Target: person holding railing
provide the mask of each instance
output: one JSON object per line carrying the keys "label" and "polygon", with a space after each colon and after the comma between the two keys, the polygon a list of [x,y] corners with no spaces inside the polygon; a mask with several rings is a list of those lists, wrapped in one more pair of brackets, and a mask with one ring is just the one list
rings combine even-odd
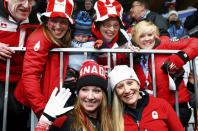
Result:
{"label": "person holding railing", "polygon": [[[180,119],[183,125],[186,126],[190,118],[191,114],[191,110],[188,106],[189,99],[189,95],[186,87],[183,80],[183,75],[184,71],[182,67],[185,63],[194,58],[198,55],[198,45],[197,47],[198,39],[195,38],[182,39],[176,42],[169,41],[169,37],[163,36],[159,37],[159,31],[157,27],[152,22],[142,21],[133,27],[132,36],[135,45],[142,49],[149,50],[153,49],[156,50],[182,50],[174,54],[155,54],[155,70],[156,74],[154,74],[156,79],[156,91],[157,97],[162,98],[168,101],[174,108],[175,103],[176,105],[175,98],[175,92],[168,88],[176,85],[177,91],[178,89],[179,99]],[[140,84],[142,90],[152,90],[152,80],[151,73],[152,71],[151,58],[149,54],[143,54],[135,56],[134,68],[140,80],[141,86]],[[175,80],[175,85],[173,84],[169,85],[169,78]]]}
{"label": "person holding railing", "polygon": [[[3,122],[6,121],[3,117],[3,111],[6,115],[5,110],[7,110],[7,123],[6,130],[8,131],[12,131],[16,130],[23,131],[27,130],[27,123],[29,118],[30,110],[26,108],[21,104],[17,101],[14,95],[14,91],[18,82],[21,77],[22,71],[22,63],[24,54],[21,52],[15,52],[11,47],[25,47],[26,40],[32,31],[36,28],[39,23],[37,19],[36,14],[32,8],[36,2],[35,0],[1,0],[0,5],[0,131],[2,130],[3,126]],[[6,87],[5,89],[6,77],[6,60],[10,58],[10,68],[8,92],[7,100],[8,103],[7,108],[3,105],[6,100],[5,94]]]}
{"label": "person holding railing", "polygon": [[[103,48],[107,48],[111,49],[116,48],[125,48],[129,46],[132,46],[130,39],[126,32],[123,28],[122,17],[123,13],[123,9],[121,5],[118,1],[110,0],[99,0],[95,3],[94,8],[96,11],[96,18],[94,21],[92,28],[92,31],[93,37],[94,35],[97,40],[96,41],[95,47],[100,49]],[[129,63],[125,54],[120,53],[114,54],[113,52],[111,59],[113,66],[117,64],[124,64]],[[97,60],[99,64],[106,65],[107,65],[107,56],[106,54],[103,54],[99,55]]]}
{"label": "person holding railing", "polygon": [[[39,121],[34,131],[48,131],[46,130],[55,131],[113,131],[108,107],[107,102],[107,93],[108,81],[106,75],[106,68],[98,64],[92,60],[86,60],[82,65],[80,69],[80,73],[79,78],[77,82],[77,99],[74,105],[74,109],[70,112],[67,111],[72,109],[72,107],[64,107],[65,103],[67,103],[68,98],[71,94],[70,90],[61,89],[57,95],[54,95],[57,93],[57,89],[54,90],[51,97],[48,102],[44,110],[44,112]],[[58,128],[52,125],[52,122],[58,117],[66,112],[67,112],[66,116],[67,116],[62,126]]]}
{"label": "person holding railing", "polygon": [[150,131],[185,131],[175,112],[169,103],[163,99],[159,98],[156,98],[145,91],[140,91],[140,84],[141,84],[135,72],[132,67],[129,67],[125,65],[118,65],[113,68],[113,69],[109,74],[110,87],[112,88],[113,92],[112,113],[113,131],[141,131],[139,130]]}
{"label": "person holding railing", "polygon": [[73,9],[73,1],[69,0],[64,1],[56,0],[49,0],[46,12],[42,13],[41,18],[43,24],[34,31],[28,38],[26,50],[24,58],[23,67],[22,77],[19,84],[17,86],[15,93],[17,100],[26,106],[31,107],[34,112],[38,118],[41,116],[48,100],[52,92],[55,87],[59,87],[60,81],[60,73],[62,73],[63,80],[66,75],[66,71],[68,63],[68,54],[66,53],[63,54],[63,72],[60,72],[60,53],[50,53],[51,48],[66,48],[70,46],[71,38],[71,32],[70,27],[73,23],[73,19],[72,21],[71,16]]}

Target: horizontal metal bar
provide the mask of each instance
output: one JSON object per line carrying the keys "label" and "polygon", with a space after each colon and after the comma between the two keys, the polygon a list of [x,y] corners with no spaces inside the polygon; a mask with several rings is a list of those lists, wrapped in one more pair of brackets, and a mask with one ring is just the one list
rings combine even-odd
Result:
{"label": "horizontal metal bar", "polygon": [[[99,49],[85,48],[54,48],[50,51],[55,52],[88,52],[103,53],[107,52],[114,53],[132,53],[130,52],[137,53],[154,53],[158,54],[159,53],[168,54],[172,53],[176,53],[180,50],[145,50],[141,49],[140,51],[136,52],[132,51],[129,49],[103,49],[97,50]],[[19,51],[24,51],[27,49],[24,47],[11,47],[12,50]]]}

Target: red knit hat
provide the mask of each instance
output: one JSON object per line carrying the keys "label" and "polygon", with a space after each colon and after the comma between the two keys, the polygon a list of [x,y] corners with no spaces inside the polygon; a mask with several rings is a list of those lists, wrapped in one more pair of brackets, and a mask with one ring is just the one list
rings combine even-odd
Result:
{"label": "red knit hat", "polygon": [[107,81],[106,72],[106,68],[103,66],[98,64],[93,60],[86,60],[82,65],[80,70],[78,82],[77,80],[77,93],[82,87],[87,86],[96,86],[100,87],[104,92],[105,90],[105,93],[107,93],[108,79]]}
{"label": "red knit hat", "polygon": [[48,0],[48,3],[47,7],[46,12],[42,13],[41,18],[42,22],[43,20],[43,18],[46,17],[57,17],[68,18],[71,24],[73,24],[73,19],[71,17],[73,10],[74,5],[73,0]]}
{"label": "red knit hat", "polygon": [[103,21],[109,18],[110,17],[119,17],[122,22],[122,19],[123,9],[121,5],[118,1],[114,0],[99,0],[95,3],[94,8],[96,12],[96,17],[97,17],[95,21],[95,22],[99,21]]}

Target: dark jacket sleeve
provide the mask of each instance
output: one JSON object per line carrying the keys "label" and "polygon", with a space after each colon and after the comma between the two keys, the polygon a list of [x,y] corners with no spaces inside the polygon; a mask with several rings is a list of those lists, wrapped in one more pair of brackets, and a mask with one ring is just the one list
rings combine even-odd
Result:
{"label": "dark jacket sleeve", "polygon": [[169,36],[169,34],[167,30],[168,28],[167,23],[165,18],[158,14],[154,12],[150,12],[147,16],[147,20],[152,21],[159,29],[161,37],[162,36]]}
{"label": "dark jacket sleeve", "polygon": [[198,20],[198,9],[194,14],[187,17],[184,23],[184,27],[189,30],[196,26],[197,26]]}

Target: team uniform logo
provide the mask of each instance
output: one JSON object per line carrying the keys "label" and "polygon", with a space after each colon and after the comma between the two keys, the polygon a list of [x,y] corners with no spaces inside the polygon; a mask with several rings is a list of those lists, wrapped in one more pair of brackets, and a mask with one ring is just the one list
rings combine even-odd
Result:
{"label": "team uniform logo", "polygon": [[159,118],[158,113],[157,111],[152,111],[152,118],[154,119],[158,119]]}
{"label": "team uniform logo", "polygon": [[40,48],[40,41],[39,41],[35,44],[34,49],[34,51],[38,51]]}

